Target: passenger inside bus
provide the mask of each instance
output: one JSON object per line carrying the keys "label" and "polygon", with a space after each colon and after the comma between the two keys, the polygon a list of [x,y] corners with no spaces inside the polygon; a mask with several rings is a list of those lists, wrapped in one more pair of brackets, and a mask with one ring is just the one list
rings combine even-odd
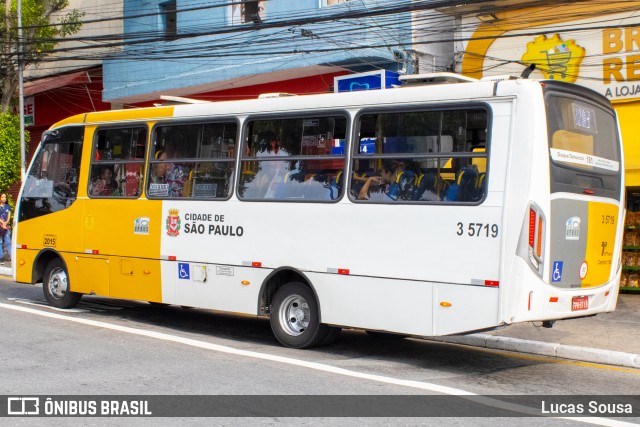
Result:
{"label": "passenger inside bus", "polygon": [[112,166],[102,166],[100,169],[100,173],[97,179],[94,180],[91,185],[90,194],[94,196],[108,196],[112,195],[117,188],[117,183],[113,177],[113,171]]}
{"label": "passenger inside bus", "polygon": [[[156,163],[153,168],[150,181],[153,183],[165,183],[166,179],[166,175],[168,164],[166,163]],[[158,150],[155,154],[155,160],[165,161],[167,158],[167,153],[162,150]]]}
{"label": "passenger inside bus", "polygon": [[406,165],[404,161],[397,160],[391,161],[388,160],[383,162],[377,176],[372,176],[367,178],[358,195],[358,199],[363,200],[393,201],[402,200],[410,200],[413,198],[415,178],[415,173],[406,169]]}
{"label": "passenger inside bus", "polygon": [[[170,197],[183,197],[183,192],[185,183],[189,178],[190,168],[183,164],[175,162],[171,164],[167,164],[167,167],[165,175],[165,182],[169,184],[168,195]],[[170,151],[167,157],[173,159],[179,159],[183,157],[181,152],[175,150],[171,152]],[[185,197],[191,196],[188,194],[184,194]]]}

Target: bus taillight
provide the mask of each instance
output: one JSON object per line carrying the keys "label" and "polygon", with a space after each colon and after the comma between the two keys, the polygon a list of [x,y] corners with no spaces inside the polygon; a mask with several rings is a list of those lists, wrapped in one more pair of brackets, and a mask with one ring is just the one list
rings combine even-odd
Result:
{"label": "bus taillight", "polygon": [[544,235],[545,220],[541,210],[531,204],[529,211],[529,226],[528,235],[529,255],[529,259],[532,265],[540,272],[540,265],[542,261],[544,248],[543,244],[545,236]]}
{"label": "bus taillight", "polygon": [[536,219],[536,213],[534,209],[530,207],[529,218],[529,245],[532,249],[534,247]]}

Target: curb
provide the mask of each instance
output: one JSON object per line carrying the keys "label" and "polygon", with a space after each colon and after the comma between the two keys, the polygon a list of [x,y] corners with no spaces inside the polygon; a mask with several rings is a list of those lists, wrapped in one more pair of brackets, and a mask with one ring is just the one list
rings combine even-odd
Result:
{"label": "curb", "polygon": [[526,340],[522,339],[482,334],[471,334],[464,336],[430,337],[424,339],[433,341],[465,345],[532,354],[576,360],[586,362],[605,364],[634,368],[640,368],[640,355],[636,354],[568,345]]}
{"label": "curb", "polygon": [[13,277],[12,267],[0,267],[0,275]]}

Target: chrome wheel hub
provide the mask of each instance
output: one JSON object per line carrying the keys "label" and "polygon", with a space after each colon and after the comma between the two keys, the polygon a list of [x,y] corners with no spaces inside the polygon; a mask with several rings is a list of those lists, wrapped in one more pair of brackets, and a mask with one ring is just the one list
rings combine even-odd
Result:
{"label": "chrome wheel hub", "polygon": [[301,335],[308,328],[310,321],[310,309],[306,300],[302,297],[298,295],[291,295],[286,298],[280,306],[278,316],[285,332],[290,335],[295,336]]}

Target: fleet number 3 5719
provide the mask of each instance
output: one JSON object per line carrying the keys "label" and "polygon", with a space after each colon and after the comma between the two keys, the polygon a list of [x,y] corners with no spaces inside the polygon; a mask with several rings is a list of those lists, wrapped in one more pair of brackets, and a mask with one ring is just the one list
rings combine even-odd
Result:
{"label": "fleet number 3 5719", "polygon": [[472,222],[468,223],[458,222],[457,225],[457,230],[456,234],[459,236],[467,235],[473,237],[484,237],[497,238],[499,233],[499,228],[498,224],[490,224],[486,223]]}

